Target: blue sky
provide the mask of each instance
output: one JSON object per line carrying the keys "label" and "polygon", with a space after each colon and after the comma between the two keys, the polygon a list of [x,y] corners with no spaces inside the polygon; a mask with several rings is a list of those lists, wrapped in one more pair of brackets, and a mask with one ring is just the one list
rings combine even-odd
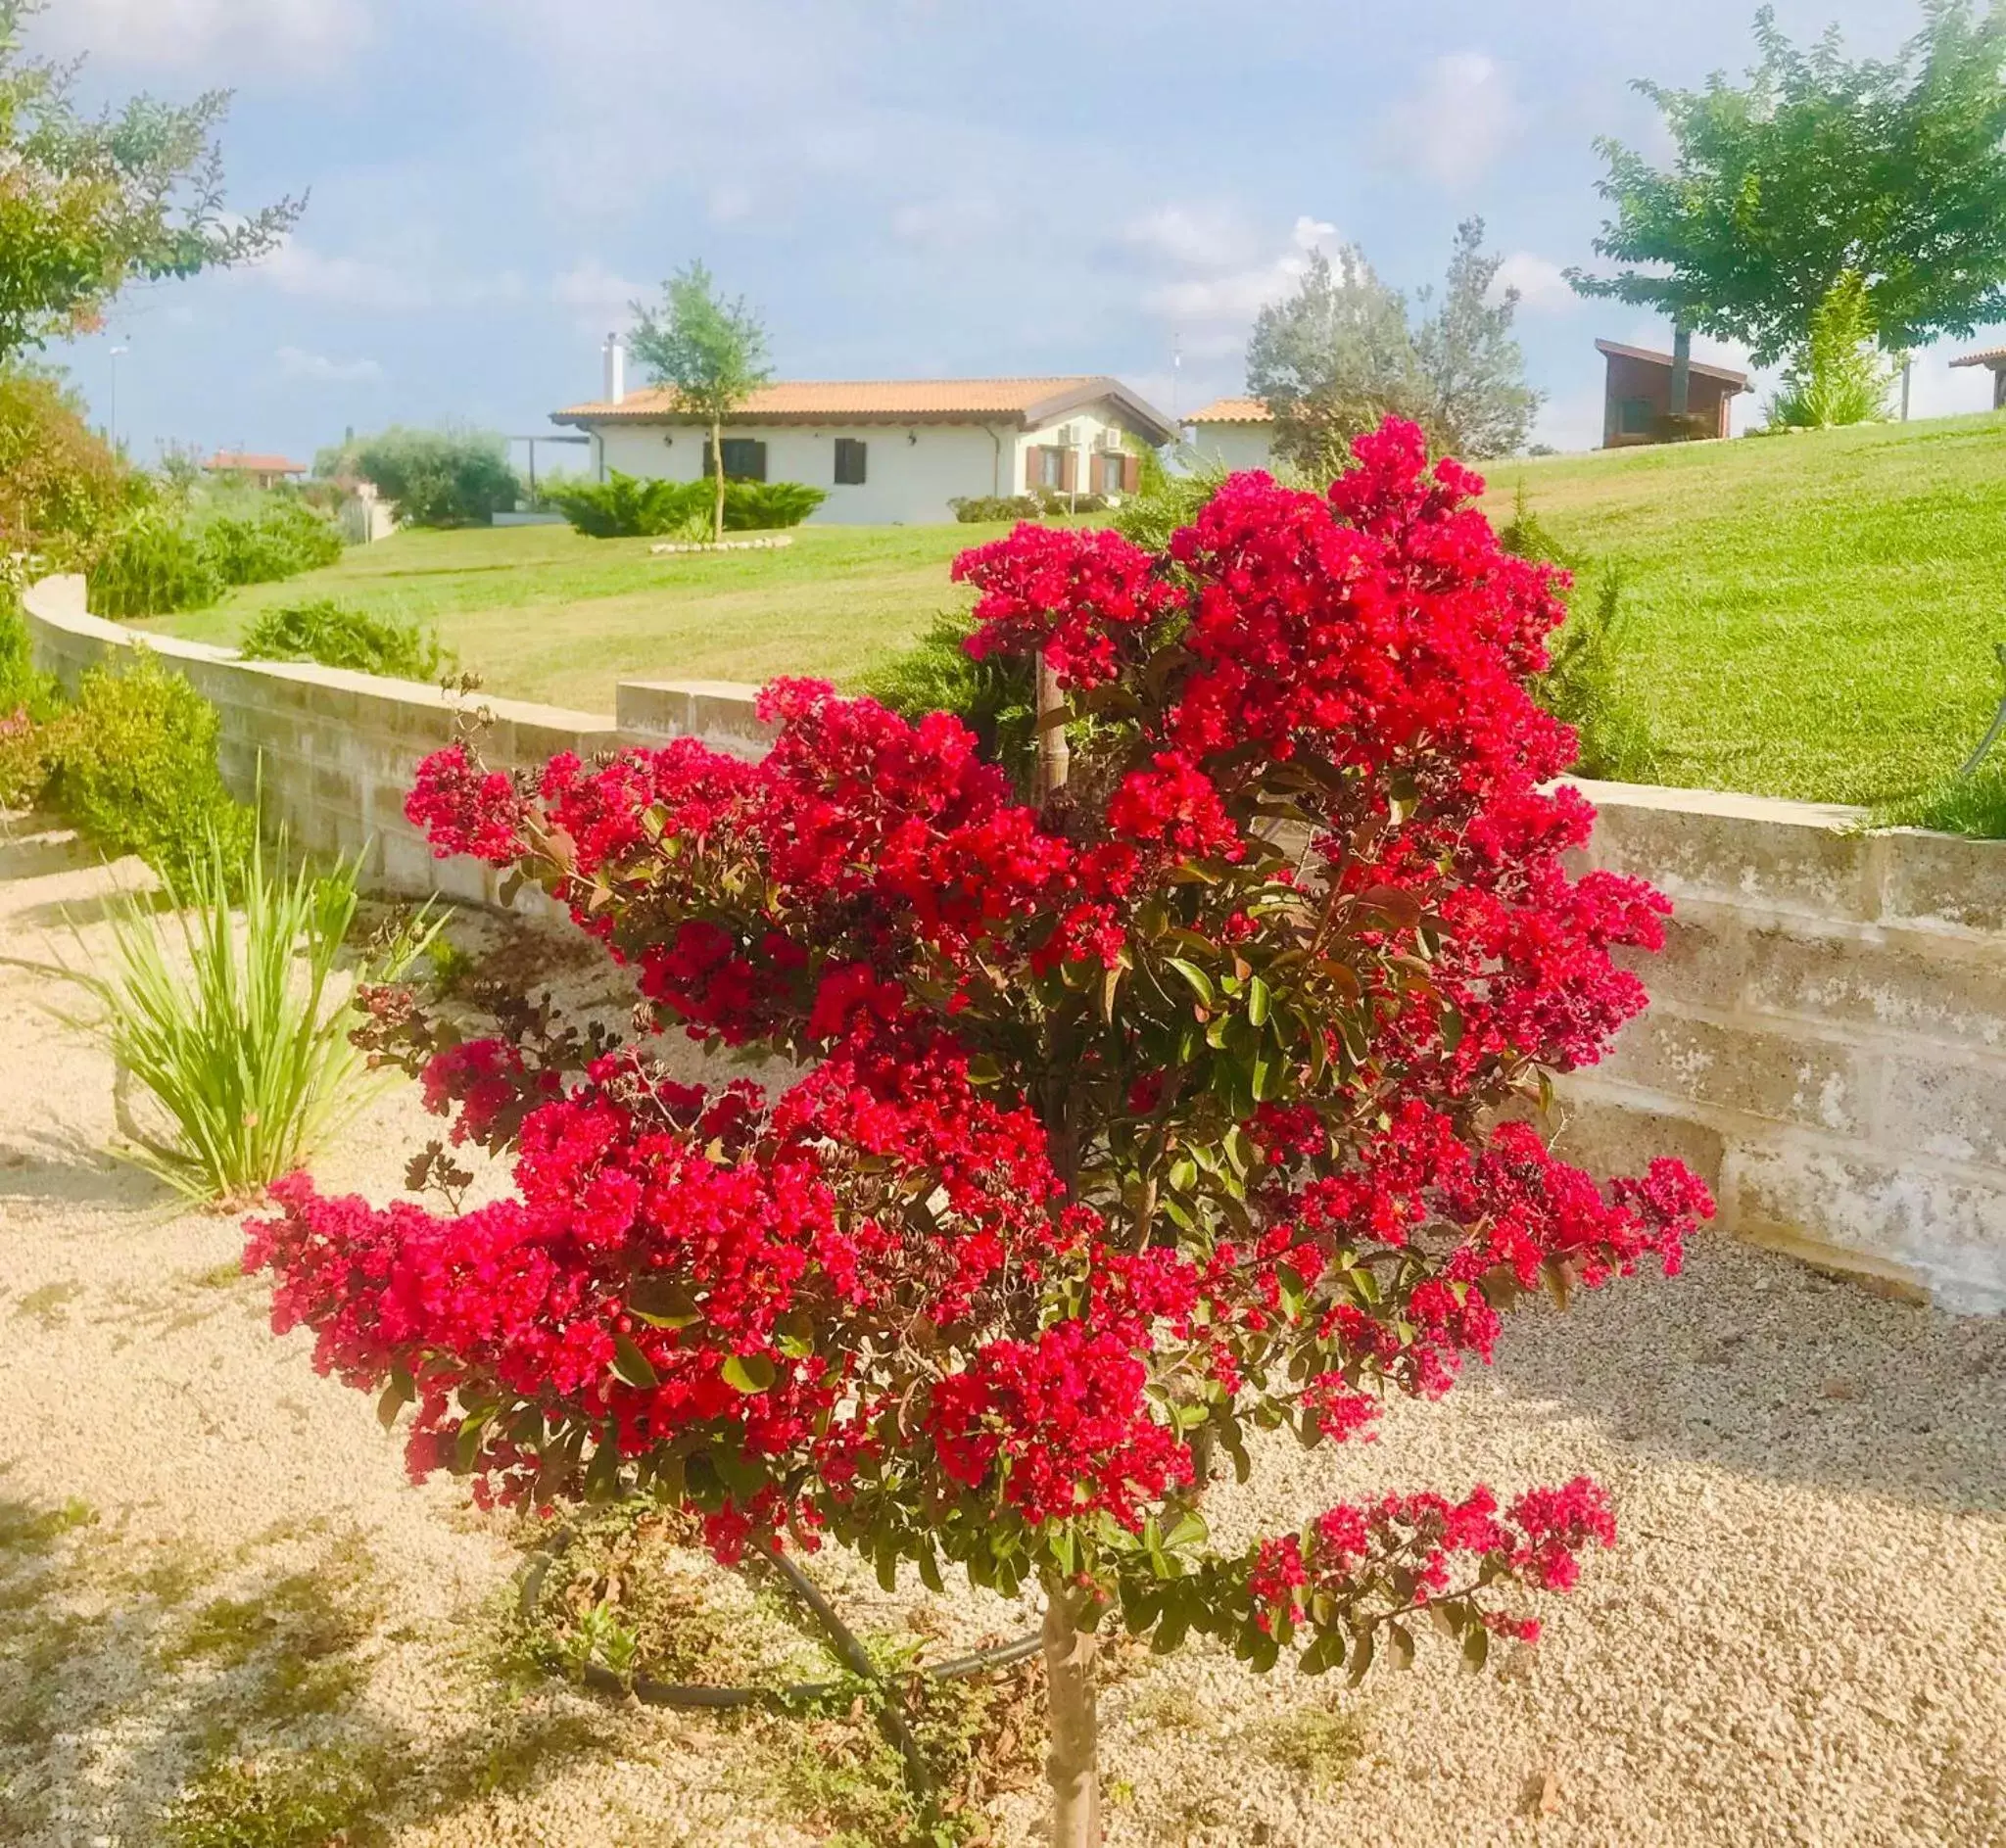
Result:
{"label": "blue sky", "polygon": [[[119,431],[142,460],[167,442],[310,452],[354,427],[454,419],[517,433],[546,429],[551,408],[597,393],[599,340],[673,267],[697,256],[765,312],[781,377],[1114,372],[1168,409],[1239,389],[1246,327],[1261,303],[1287,289],[1310,243],[1358,240],[1386,278],[1410,289],[1440,274],[1457,219],[1479,213],[1525,295],[1519,325],[1549,442],[1581,449],[1600,441],[1599,335],[1663,345],[1664,328],[1618,307],[1574,301],[1558,269],[1585,261],[1601,214],[1594,135],[1658,148],[1655,114],[1626,86],[1638,74],[1685,84],[1748,62],[1753,0],[1544,0],[1314,4],[1310,0],[1156,0],[1154,5],[932,0],[56,0],[33,28],[44,49],[88,53],[87,95],[236,89],[225,141],[233,204],[311,190],[309,211],[288,246],[256,269],[132,292],[102,334],[54,353],[107,418],[117,345]],[[1780,23],[1801,40],[1837,19],[1855,53],[1888,54],[1916,24],[1908,0],[1778,0]],[[1915,384],[1918,414],[1983,407],[1989,375],[1944,369],[1952,346],[1924,356]]]}

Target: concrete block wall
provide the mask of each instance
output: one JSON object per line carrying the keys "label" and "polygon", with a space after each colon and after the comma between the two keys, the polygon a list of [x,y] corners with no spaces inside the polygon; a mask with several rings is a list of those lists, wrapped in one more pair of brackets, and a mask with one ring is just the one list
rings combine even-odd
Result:
{"label": "concrete block wall", "polygon": [[1607,1059],[1558,1084],[1558,1143],[1593,1166],[1638,1168],[1656,1152],[1682,1156],[1714,1186],[1727,1230],[1969,1311],[2006,1311],[2006,844],[1904,830],[1866,833],[1858,810],[1704,792],[1583,782],[1600,817],[1587,856],[1593,864],[1648,878],[1675,900],[1665,952],[1634,959],[1651,993],[1651,1009],[1624,1030]]}
{"label": "concrete block wall", "polygon": [[[187,678],[220,715],[219,760],[226,782],[242,800],[261,792],[263,813],[310,852],[363,854],[370,888],[409,897],[437,893],[462,902],[499,904],[497,871],[467,859],[438,860],[402,812],[419,759],[453,741],[466,723],[483,719],[482,756],[499,768],[536,768],[560,751],[591,755],[686,732],[741,753],[754,748],[753,688],[722,683],[650,683],[626,731],[614,718],[514,700],[451,694],[438,687],[312,665],[244,661],[233,650],[135,631],[89,615],[82,577],[43,579],[24,593],[24,604],[36,662],[73,690],[85,669],[142,644]],[[526,890],[516,902],[534,909],[542,895]]]}
{"label": "concrete block wall", "polygon": [[[1676,901],[1665,953],[1637,960],[1653,1001],[1600,1066],[1559,1081],[1553,1130],[1562,1149],[1592,1166],[1635,1172],[1658,1153],[1681,1156],[1713,1185],[1727,1231],[1964,1309],[2006,1312],[2006,844],[1902,830],[1868,834],[1858,811],[1706,792],[1583,782],[1600,817],[1587,860],[1650,879]],[[534,767],[559,750],[592,753],[685,734],[751,758],[769,743],[748,686],[709,682],[624,682],[614,719],[508,700],[461,701],[435,688],[309,666],[242,662],[227,650],[134,633],[88,616],[81,579],[47,579],[25,597],[37,661],[72,686],[84,667],[145,640],[222,713],[224,773],[247,798],[262,772],[264,804],[316,851],[366,851],[379,888],[496,904],[494,873],[469,861],[435,861],[401,811],[418,758],[452,740],[465,706],[481,705],[493,719],[482,749],[498,765]]]}

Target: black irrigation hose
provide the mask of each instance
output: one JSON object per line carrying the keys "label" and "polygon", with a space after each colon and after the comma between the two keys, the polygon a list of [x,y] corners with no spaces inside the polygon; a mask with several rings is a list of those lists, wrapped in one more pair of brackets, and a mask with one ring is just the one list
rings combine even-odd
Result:
{"label": "black irrigation hose", "polygon": [[[839,1692],[843,1683],[832,1682],[798,1684],[777,1689],[662,1682],[643,1675],[626,1680],[598,1665],[584,1666],[583,1683],[598,1691],[632,1696],[645,1705],[684,1710],[734,1710],[762,1704],[782,1708],[812,1703]],[[1040,1652],[1042,1636],[1033,1632],[1007,1643],[955,1658],[923,1671],[933,1680],[945,1682],[1012,1666]],[[545,1577],[561,1550],[560,1545],[535,1553],[522,1577],[518,1613],[526,1620],[534,1617]],[[779,1558],[790,1587],[813,1586],[789,1559]],[[544,1653],[545,1664],[555,1672],[562,1666],[552,1651]],[[866,1679],[881,1680],[873,1666],[862,1671]]]}

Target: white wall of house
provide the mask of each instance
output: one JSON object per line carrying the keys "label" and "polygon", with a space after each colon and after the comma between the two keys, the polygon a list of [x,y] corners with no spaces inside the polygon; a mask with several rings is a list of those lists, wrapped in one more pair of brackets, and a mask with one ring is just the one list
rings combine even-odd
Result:
{"label": "white wall of house", "polygon": [[1190,449],[1207,461],[1233,471],[1270,468],[1273,460],[1271,448],[1272,426],[1266,422],[1206,422],[1191,427]]}
{"label": "white wall of house", "polygon": [[[826,490],[829,498],[810,519],[821,524],[924,524],[952,522],[951,498],[1022,495],[1032,480],[1029,457],[1042,449],[1072,448],[1075,490],[1082,495],[1102,491],[1103,471],[1098,459],[1121,427],[1108,405],[1079,409],[1027,431],[1009,423],[825,423],[724,427],[724,438],[764,442],[767,480],[799,482]],[[615,471],[644,479],[694,480],[702,471],[706,432],[698,426],[663,421],[604,423],[594,428],[593,466],[598,480]],[[837,484],[835,479],[836,441],[844,437],[866,445],[864,484]]]}
{"label": "white wall of house", "polygon": [[[825,490],[830,497],[810,519],[824,524],[928,524],[953,521],[950,498],[1011,492],[1016,431],[1004,425],[916,423],[910,426],[877,423],[848,425],[831,424],[724,427],[725,440],[748,439],[766,443],[767,480],[798,482]],[[600,474],[617,471],[643,479],[695,480],[702,472],[706,432],[694,425],[662,423],[610,423],[597,428]],[[865,481],[860,485],[838,484],[834,480],[836,439],[848,438],[865,444]]]}

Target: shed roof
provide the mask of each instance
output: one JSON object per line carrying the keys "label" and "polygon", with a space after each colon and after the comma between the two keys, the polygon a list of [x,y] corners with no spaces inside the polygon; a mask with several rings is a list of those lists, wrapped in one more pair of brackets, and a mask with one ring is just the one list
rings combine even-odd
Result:
{"label": "shed roof", "polygon": [[2006,347],[1999,347],[1959,355],[1948,362],[1952,368],[1985,366],[1996,370],[2006,368]]}
{"label": "shed roof", "polygon": [[[1595,343],[1598,351],[1607,356],[1622,357],[1671,368],[1673,362],[1673,355],[1599,339]],[[1726,384],[1737,392],[1749,390],[1749,376],[1744,372],[1696,361],[1689,362],[1691,374]]]}
{"label": "shed roof", "polygon": [[[1170,420],[1115,378],[1101,375],[893,381],[779,381],[757,389],[729,420],[734,426],[810,422],[891,423],[1004,421],[1026,429],[1109,398],[1140,433],[1162,444],[1177,433]],[[551,413],[553,422],[586,426],[599,423],[698,421],[679,405],[674,390],[657,388],[628,394],[620,403],[591,402]]]}

